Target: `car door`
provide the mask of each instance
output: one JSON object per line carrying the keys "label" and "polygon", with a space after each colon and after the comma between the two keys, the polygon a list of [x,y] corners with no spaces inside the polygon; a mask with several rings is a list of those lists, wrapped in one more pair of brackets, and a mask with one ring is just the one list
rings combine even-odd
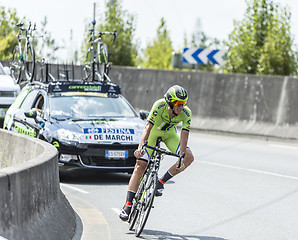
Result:
{"label": "car door", "polygon": [[39,123],[38,123],[33,119],[35,118],[26,117],[24,113],[33,109],[38,109],[41,111],[43,110],[43,106],[45,101],[45,94],[44,92],[40,90],[34,89],[27,96],[16,113],[15,113],[14,117],[13,128],[12,126],[13,131],[34,137],[38,137],[39,129]]}

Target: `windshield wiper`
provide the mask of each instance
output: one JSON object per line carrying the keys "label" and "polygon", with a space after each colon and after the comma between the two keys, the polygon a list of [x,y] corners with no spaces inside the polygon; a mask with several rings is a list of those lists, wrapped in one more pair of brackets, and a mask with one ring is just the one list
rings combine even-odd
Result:
{"label": "windshield wiper", "polygon": [[50,117],[58,121],[63,121],[71,119],[71,117],[67,116],[52,116]]}

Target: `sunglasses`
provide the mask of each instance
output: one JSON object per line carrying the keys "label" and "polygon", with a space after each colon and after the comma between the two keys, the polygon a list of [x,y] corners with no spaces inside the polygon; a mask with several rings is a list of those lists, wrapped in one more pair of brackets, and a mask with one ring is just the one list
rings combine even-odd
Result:
{"label": "sunglasses", "polygon": [[180,105],[184,106],[186,103],[186,101],[173,101],[174,106],[180,106]]}

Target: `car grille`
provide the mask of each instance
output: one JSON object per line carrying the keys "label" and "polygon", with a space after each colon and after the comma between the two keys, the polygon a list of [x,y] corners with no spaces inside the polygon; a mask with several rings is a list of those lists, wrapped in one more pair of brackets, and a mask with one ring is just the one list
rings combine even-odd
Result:
{"label": "car grille", "polygon": [[[135,144],[133,145],[111,144],[110,145],[106,144],[89,144],[86,149],[82,150],[78,152],[78,149],[72,148],[73,149],[68,148],[63,151],[60,144],[60,151],[65,153],[67,152],[73,154],[78,154],[80,157],[81,162],[85,165],[92,167],[113,167],[111,168],[117,167],[121,168],[122,167],[132,167],[135,165],[136,161],[134,154],[135,149],[139,146]],[[127,150],[128,152],[128,157],[124,159],[117,159],[111,158],[113,159],[109,159],[105,157],[105,151],[108,150]]]}
{"label": "car grille", "polygon": [[0,104],[0,108],[9,108],[10,106],[11,105],[4,104]]}
{"label": "car grille", "polygon": [[14,91],[1,91],[0,93],[0,97],[15,97],[16,96]]}

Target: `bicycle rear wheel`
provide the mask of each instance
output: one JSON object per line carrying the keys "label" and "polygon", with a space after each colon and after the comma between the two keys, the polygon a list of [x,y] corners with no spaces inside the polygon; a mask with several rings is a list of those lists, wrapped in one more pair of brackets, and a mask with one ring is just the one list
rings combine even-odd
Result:
{"label": "bicycle rear wheel", "polygon": [[156,189],[157,179],[157,175],[154,173],[152,173],[146,184],[143,194],[140,208],[136,221],[135,236],[138,237],[142,232],[149,216],[152,207]]}
{"label": "bicycle rear wheel", "polygon": [[24,68],[25,72],[26,79],[31,82],[33,80],[35,69],[35,52],[33,46],[31,42],[28,42],[26,47],[25,50]]}
{"label": "bicycle rear wheel", "polygon": [[11,60],[10,69],[12,78],[14,79],[16,83],[18,83],[20,82],[22,69],[23,63],[23,57],[21,54],[20,56],[19,47],[20,46],[16,45],[13,51],[12,62]]}
{"label": "bicycle rear wheel", "polygon": [[107,65],[109,61],[108,49],[105,43],[101,44],[98,44],[98,55],[99,71],[100,75],[104,78],[104,74],[107,74]]}

